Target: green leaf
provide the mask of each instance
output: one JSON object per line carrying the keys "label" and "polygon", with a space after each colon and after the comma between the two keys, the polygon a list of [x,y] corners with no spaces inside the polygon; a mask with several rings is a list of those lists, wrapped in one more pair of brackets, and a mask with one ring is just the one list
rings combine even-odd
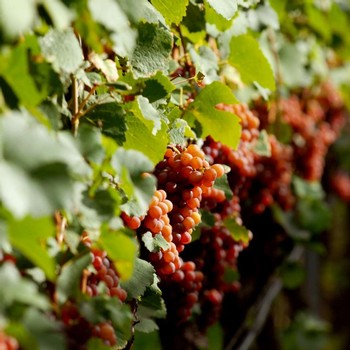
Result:
{"label": "green leaf", "polygon": [[149,76],[159,70],[163,71],[167,71],[168,67],[169,57],[172,48],[173,42],[171,33],[167,29],[159,27],[158,25],[150,23],[139,23],[139,34],[136,47],[131,59],[133,70],[138,76]]}
{"label": "green leaf", "polygon": [[[144,116],[138,110],[134,110],[135,113],[128,113],[126,117],[126,121],[128,129],[125,136],[126,140],[123,144],[124,148],[132,150],[136,150],[141,152],[151,160],[156,165],[163,157],[168,144],[167,125],[161,120],[161,129],[154,135],[153,130],[152,122],[144,118]],[[152,129],[150,130],[151,125]]]}
{"label": "green leaf", "polygon": [[289,262],[289,263],[284,264],[281,269],[281,274],[282,280],[284,287],[288,288],[289,289],[293,289],[297,288],[304,282],[306,275],[305,267],[303,265],[302,267],[300,263],[293,263]]}
{"label": "green leaf", "polygon": [[161,349],[161,343],[160,338],[158,332],[146,333],[137,332],[135,336],[134,350],[150,350]]}
{"label": "green leaf", "polygon": [[320,182],[318,181],[308,181],[296,176],[294,176],[293,181],[293,188],[296,194],[299,198],[313,199],[318,200],[322,199],[325,197],[325,193]]}
{"label": "green leaf", "polygon": [[146,98],[142,96],[137,96],[136,101],[136,103],[132,104],[136,107],[133,110],[134,114],[147,125],[148,130],[151,131],[152,135],[157,135],[158,131],[160,131],[162,127],[162,121],[158,112],[150,103],[147,98]]}
{"label": "green leaf", "polygon": [[219,80],[218,71],[218,64],[217,57],[213,50],[206,46],[200,46],[197,51],[192,47],[189,52],[196,67],[196,70],[204,75],[204,83],[209,84],[214,81]]}
{"label": "green leaf", "polygon": [[230,53],[228,59],[229,63],[237,69],[241,75],[243,82],[248,84],[255,82],[259,83],[261,86],[275,91],[275,82],[272,69],[268,61],[261,50],[257,41],[251,35],[241,35],[232,37],[230,43]]}
{"label": "green leaf", "polygon": [[177,25],[181,22],[182,19],[186,12],[186,9],[189,3],[189,0],[180,0],[176,2],[176,6],[174,6],[174,2],[171,0],[152,0],[152,3],[155,8],[163,15],[166,21],[169,25],[173,23]]}
{"label": "green leaf", "polygon": [[238,242],[242,242],[246,244],[249,243],[249,230],[243,226],[242,226],[237,223],[235,218],[228,218],[224,220],[224,224],[225,226],[230,232],[233,238]]}
{"label": "green leaf", "polygon": [[90,174],[90,170],[78,150],[71,135],[67,133],[60,133],[56,135],[48,132],[48,130],[26,114],[12,113],[0,120],[0,133],[2,140],[3,160],[0,159],[0,165],[2,176],[0,180],[0,197],[5,205],[15,216],[20,218],[27,214],[31,214],[35,216],[43,216],[51,214],[57,209],[70,208],[73,203],[73,198],[71,173],[78,176],[86,176]]}
{"label": "green leaf", "polygon": [[104,149],[102,145],[102,136],[100,131],[85,124],[81,124],[78,130],[77,137],[77,142],[79,150],[83,157],[95,163],[99,164],[103,161],[105,154]]}
{"label": "green leaf", "polygon": [[[187,121],[179,118],[177,118],[172,122],[168,131],[169,139],[169,143],[172,144],[180,144],[184,145],[187,143],[187,139],[190,138],[196,138],[195,134],[190,127]],[[173,115],[175,114],[180,115],[181,113],[177,106],[171,114]]]}
{"label": "green leaf", "polygon": [[152,103],[158,100],[167,97],[175,89],[175,85],[171,82],[169,78],[162,73],[163,72],[158,71],[154,76],[150,78],[145,80],[145,86],[142,91],[142,95],[148,99],[150,103]]}
{"label": "green leaf", "polygon": [[148,262],[144,260],[137,258],[135,262],[133,274],[132,274],[131,278],[124,282],[122,282],[122,287],[126,290],[128,294],[128,298],[138,298],[143,295],[147,287],[148,287],[153,283],[155,270],[153,266]]}
{"label": "green leaf", "polygon": [[146,248],[151,252],[155,252],[160,250],[161,249],[167,250],[169,248],[169,244],[164,238],[161,234],[157,234],[153,237],[152,233],[149,231],[142,235],[142,241],[143,241]]}
{"label": "green leaf", "polygon": [[205,12],[198,4],[194,4],[190,2],[187,8],[186,16],[182,19],[181,28],[182,35],[190,40],[195,43],[197,43],[204,39],[206,34],[206,29]]}
{"label": "green leaf", "polygon": [[155,331],[159,329],[158,325],[157,324],[153,319],[149,318],[141,318],[139,324],[138,322],[135,326],[135,330],[139,332],[146,333],[150,333]]}
{"label": "green leaf", "polygon": [[271,156],[271,144],[270,144],[268,135],[266,131],[267,130],[261,130],[259,134],[259,136],[254,146],[253,150],[257,155],[269,157]]}
{"label": "green leaf", "polygon": [[102,132],[106,135],[112,137],[117,143],[121,145],[125,140],[125,133],[127,129],[125,122],[125,112],[120,106],[120,105],[114,102],[108,102],[110,103],[99,104],[89,112],[86,114],[86,118],[95,125],[101,128]]}
{"label": "green leaf", "polygon": [[281,73],[282,73],[284,83],[288,86],[292,88],[294,87],[305,86],[311,83],[311,79],[310,75],[305,67],[305,63],[308,59],[305,53],[300,49],[300,45],[296,45],[288,43],[285,43],[281,48],[279,52]]}
{"label": "green leaf", "polygon": [[6,286],[6,288],[0,288],[0,300],[1,298],[0,311],[5,307],[9,307],[13,306],[13,303],[16,302],[34,306],[40,309],[44,310],[48,310],[50,307],[49,301],[44,294],[39,293],[37,285],[33,282],[21,276],[19,272],[13,264],[5,262],[0,267],[0,282],[2,286]]}
{"label": "green leaf", "polygon": [[118,80],[119,76],[116,63],[110,59],[104,59],[102,55],[98,55],[98,54],[93,52],[89,55],[89,59],[94,65],[97,69],[101,70],[107,81],[107,82],[112,83],[116,82]]}
{"label": "green leaf", "polygon": [[136,31],[131,27],[128,18],[118,3],[113,0],[89,0],[88,2],[89,8],[94,19],[112,32],[111,38],[114,43],[114,49],[117,54],[123,57],[131,55],[135,47],[135,43],[137,35]]}
{"label": "green leaf", "polygon": [[227,176],[225,173],[222,177],[216,179],[215,181],[214,188],[224,191],[226,199],[230,200],[231,198],[232,200],[233,193],[230,187]]}
{"label": "green leaf", "polygon": [[36,219],[29,217],[27,217],[21,220],[12,220],[8,222],[8,234],[11,244],[36,265],[42,269],[49,280],[53,280],[56,278],[55,263],[53,258],[48,253],[46,247],[46,239],[55,235],[55,226],[51,217],[45,217]]}
{"label": "green leaf", "polygon": [[[205,18],[207,22],[207,23],[214,24],[219,31],[225,31],[231,27],[232,25],[232,21],[231,19],[227,19],[226,16],[222,15],[218,12],[206,1],[205,2]],[[213,2],[216,0],[212,0]]]}
{"label": "green leaf", "polygon": [[309,232],[303,228],[301,228],[298,224],[294,214],[290,212],[285,212],[280,208],[276,206],[272,206],[274,220],[281,225],[289,236],[296,240],[306,241],[310,239],[310,232]]}
{"label": "green leaf", "polygon": [[220,103],[230,104],[234,104],[238,102],[228,87],[219,82],[214,82],[211,84],[206,86],[198,95],[193,103],[188,108],[185,114],[185,118],[193,119],[199,122],[201,127],[201,131],[200,136],[204,138],[210,134],[215,140],[218,140],[231,147],[236,148],[239,142],[241,129],[238,117],[231,113],[226,111],[217,110],[216,105]]}
{"label": "green leaf", "polygon": [[208,331],[208,342],[209,346],[208,349],[213,350],[220,350],[224,348],[224,333],[222,328],[219,323],[215,323],[215,324],[209,327],[207,333]]}
{"label": "green leaf", "polygon": [[41,0],[42,3],[50,17],[52,21],[55,28],[61,30],[66,29],[70,24],[74,17],[73,13],[59,0]]}
{"label": "green leaf", "polygon": [[20,101],[20,103],[28,107],[37,106],[46,96],[46,90],[36,84],[34,79],[38,76],[31,74],[28,59],[27,47],[23,44],[0,56],[0,75],[2,75]]}
{"label": "green leaf", "polygon": [[72,29],[68,29],[63,31],[59,30],[51,30],[43,37],[39,39],[40,44],[42,52],[47,61],[51,62],[55,70],[64,74],[68,74],[75,73],[83,63],[83,53],[78,40],[74,33]]}
{"label": "green leaf", "polygon": [[234,16],[237,10],[237,1],[235,0],[228,1],[224,0],[206,0],[209,4],[215,11],[226,19],[229,20]]}
{"label": "green leaf", "polygon": [[106,298],[102,296],[96,296],[83,302],[79,306],[79,310],[82,316],[87,319],[90,323],[94,324],[107,321],[111,321],[114,329],[116,330],[117,342],[115,348],[120,349],[124,349],[127,342],[131,336],[132,321],[133,317],[129,305],[122,304],[118,298]]}
{"label": "green leaf", "polygon": [[125,192],[131,202],[123,205],[123,210],[127,212],[127,214],[140,216],[145,215],[152,197],[155,191],[155,178],[152,176],[145,176],[144,172],[151,172],[153,169],[153,165],[148,158],[141,153],[136,151],[120,149],[114,154],[112,161],[112,165],[116,170],[119,177],[120,185],[121,189]]}
{"label": "green leaf", "polygon": [[20,35],[25,33],[27,31],[33,26],[36,16],[36,5],[35,1],[31,0],[13,0],[10,2],[7,0],[0,0],[0,41],[11,41],[15,39]]}
{"label": "green leaf", "polygon": [[113,262],[122,280],[130,279],[133,273],[136,257],[137,248],[134,240],[127,236],[122,230],[116,231],[111,231],[105,228],[102,231],[99,241],[99,243],[103,249],[107,252],[108,256]]}
{"label": "green leaf", "polygon": [[81,294],[80,285],[83,274],[83,270],[92,262],[91,254],[89,253],[79,256],[78,256],[73,259],[69,260],[62,268],[61,272],[57,280],[57,296],[59,304],[63,304],[71,297],[76,297]]}
{"label": "green leaf", "polygon": [[311,4],[307,4],[306,7],[306,12],[308,21],[310,26],[324,38],[327,42],[331,39],[331,35],[332,35],[328,20],[324,13]]}
{"label": "green leaf", "polygon": [[43,350],[51,350],[54,343],[54,350],[66,350],[66,341],[65,336],[62,332],[62,328],[61,324],[48,314],[45,314],[33,308],[27,310],[23,319],[23,323],[28,330],[31,336],[33,336],[36,340],[38,345],[38,349]]}
{"label": "green leaf", "polygon": [[306,229],[313,233],[318,233],[329,228],[331,223],[332,214],[330,208],[327,203],[321,200],[316,200],[304,199],[298,201],[296,209],[297,218],[298,222],[302,228]]}

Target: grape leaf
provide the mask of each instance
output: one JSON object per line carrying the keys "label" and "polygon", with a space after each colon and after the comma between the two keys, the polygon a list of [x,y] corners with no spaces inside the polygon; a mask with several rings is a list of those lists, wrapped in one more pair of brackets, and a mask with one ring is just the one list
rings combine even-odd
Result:
{"label": "grape leaf", "polygon": [[72,175],[89,176],[91,170],[82,157],[77,148],[71,135],[64,133],[52,134],[45,128],[28,115],[19,113],[11,113],[0,120],[0,126],[2,157],[0,165],[2,175],[0,179],[0,197],[5,205],[18,219],[28,214],[36,216],[43,216],[51,214],[58,209],[69,208],[73,205]]}
{"label": "grape leaf", "polygon": [[205,2],[205,18],[207,22],[207,23],[214,24],[219,31],[225,31],[231,27],[232,25],[232,20],[226,18],[218,12],[211,6],[210,6],[208,2]]}
{"label": "grape leaf", "polygon": [[51,315],[40,312],[33,307],[26,310],[25,314],[22,321],[24,325],[29,332],[36,340],[38,345],[38,349],[45,350],[52,349],[52,344],[56,344],[54,346],[55,350],[66,350],[66,340],[64,335],[61,331],[62,327],[61,323],[53,318]]}
{"label": "grape leaf", "polygon": [[112,231],[105,228],[102,231],[99,241],[99,243],[103,249],[107,252],[108,256],[113,262],[122,280],[126,280],[130,278],[133,274],[136,256],[137,248],[134,240],[127,236],[122,230],[116,231]]}
{"label": "grape leaf", "polygon": [[125,140],[125,133],[127,129],[125,122],[125,112],[120,106],[120,105],[114,102],[109,102],[107,103],[99,104],[89,112],[86,115],[88,121],[93,122],[94,125],[99,126],[104,134],[113,138],[117,143],[121,145]]}
{"label": "grape leaf", "polygon": [[161,129],[155,134],[152,133],[153,127],[150,131],[150,125],[154,124],[144,118],[143,114],[141,115],[136,109],[135,113],[128,113],[126,116],[126,121],[128,129],[125,136],[126,140],[123,144],[124,148],[129,149],[137,150],[141,152],[151,160],[153,164],[157,164],[163,157],[168,143],[167,126],[164,121],[160,121]]}
{"label": "grape leaf", "polygon": [[54,223],[50,217],[44,217],[36,219],[29,217],[27,217],[21,220],[10,220],[8,223],[8,234],[11,244],[15,247],[25,256],[36,265],[42,269],[49,280],[54,280],[56,277],[55,264],[54,259],[50,256],[45,248],[46,239],[54,236],[56,232]]}
{"label": "grape leaf", "polygon": [[158,71],[155,75],[148,79],[145,79],[145,86],[142,91],[142,95],[148,98],[149,102],[152,103],[162,98],[166,97],[175,89],[175,85],[171,82],[169,78],[162,73],[163,72]]}
{"label": "grape leaf", "polygon": [[146,157],[142,153],[132,150],[119,149],[114,155],[111,162],[112,165],[117,172],[117,176],[119,176],[120,187],[128,197],[129,201],[121,207],[122,209],[128,213],[126,214],[140,216],[146,214],[150,202],[155,190],[155,177],[148,175],[145,176],[144,172],[151,172],[153,168],[152,162]]}
{"label": "grape leaf", "polygon": [[298,262],[288,262],[283,265],[282,266],[280,272],[282,278],[283,286],[289,289],[294,289],[298,287],[302,284],[305,279],[306,275],[305,267],[303,266]]}
{"label": "grape leaf", "polygon": [[314,200],[320,200],[324,198],[325,197],[325,193],[320,182],[318,181],[308,181],[296,176],[294,176],[293,181],[293,188],[296,194],[299,198],[302,198]]}
{"label": "grape leaf", "polygon": [[52,21],[55,28],[61,30],[67,28],[70,24],[74,17],[74,16],[70,9],[65,6],[60,0],[41,0],[43,5],[48,13]]}
{"label": "grape leaf", "polygon": [[271,156],[271,144],[270,144],[268,135],[266,131],[267,130],[262,130],[261,132],[260,130],[259,136],[255,144],[253,149],[254,153],[259,154],[257,155],[269,157]]}
{"label": "grape leaf", "polygon": [[110,59],[106,59],[96,53],[92,52],[89,56],[89,59],[97,69],[101,70],[107,81],[107,82],[112,83],[116,82],[118,80],[119,76],[117,69],[116,63]]}
{"label": "grape leaf", "polygon": [[148,287],[153,283],[155,270],[153,266],[148,262],[144,260],[137,258],[135,262],[133,273],[130,279],[126,281],[121,283],[122,287],[126,290],[128,294],[128,298],[137,298],[143,295],[147,287]]}
{"label": "grape leaf", "polygon": [[[187,138],[195,138],[196,136],[195,134],[190,127],[186,120],[178,118],[176,118],[170,125],[170,127],[168,131],[169,137],[169,143],[176,144],[180,144],[185,145],[187,142]],[[180,113],[178,107],[176,107],[171,114],[177,114],[178,111],[180,115]]]}
{"label": "grape leaf", "polygon": [[7,0],[0,0],[0,41],[11,41],[20,35],[25,33],[27,31],[33,26],[36,16],[36,5],[35,1],[31,0],[13,0],[10,2]]}
{"label": "grape leaf", "polygon": [[211,48],[204,46],[199,46],[198,51],[193,48],[191,48],[189,52],[196,67],[196,70],[204,74],[204,83],[209,84],[214,81],[219,80],[218,71],[218,66],[217,57]]}
{"label": "grape leaf", "polygon": [[133,316],[130,310],[130,305],[122,304],[118,298],[107,298],[104,296],[96,296],[83,302],[79,306],[79,310],[82,316],[90,322],[94,324],[108,320],[112,322],[113,327],[116,331],[117,340],[116,349],[124,349],[127,342],[131,336],[131,327]]}
{"label": "grape leaf", "polygon": [[47,61],[51,62],[53,66],[56,71],[68,74],[75,73],[83,63],[83,53],[78,41],[72,29],[67,29],[63,31],[57,30],[51,30],[43,37],[39,39],[40,46],[43,54]]}
{"label": "grape leaf", "polygon": [[226,19],[229,20],[234,16],[237,10],[237,1],[235,0],[228,1],[226,0],[206,0],[209,4],[215,11]]}
{"label": "grape leaf", "polygon": [[204,39],[206,33],[205,29],[206,24],[205,17],[205,13],[201,7],[197,4],[190,2],[187,9],[186,15],[183,19],[181,26],[181,31],[183,36],[191,40],[192,42],[197,43]]}
{"label": "grape leaf", "polygon": [[237,223],[235,218],[228,218],[224,220],[224,224],[226,227],[230,232],[233,238],[238,242],[242,242],[246,244],[249,242],[249,233],[248,229],[243,226],[242,226]]}
{"label": "grape leaf", "polygon": [[65,303],[70,297],[77,297],[81,292],[80,288],[81,280],[83,275],[83,271],[92,261],[91,255],[92,254],[88,253],[81,256],[76,257],[70,260],[63,266],[60,274],[57,280],[57,294],[58,302],[61,304]]}
{"label": "grape leaf", "polygon": [[169,248],[169,244],[164,238],[161,234],[157,234],[153,237],[152,233],[149,231],[142,235],[142,240],[144,243],[146,248],[151,252],[155,252],[160,250],[161,249],[167,250]]}
{"label": "grape leaf", "polygon": [[271,90],[275,90],[275,82],[272,69],[268,61],[260,49],[259,44],[252,36],[245,34],[246,35],[234,36],[232,37],[230,43],[230,53],[228,59],[229,63],[236,68],[241,75],[242,81],[248,84],[255,82],[259,83],[263,87],[267,88]]}
{"label": "grape leaf", "polygon": [[19,302],[24,304],[31,305],[43,310],[48,310],[50,307],[49,301],[44,294],[39,293],[37,285],[33,282],[21,276],[19,272],[13,264],[8,262],[4,262],[0,267],[0,282],[2,286],[6,286],[6,288],[0,288],[0,301],[1,299],[0,310],[5,306],[11,306],[15,302]]}
{"label": "grape leaf", "polygon": [[236,148],[239,142],[241,129],[238,117],[229,112],[217,110],[216,105],[220,103],[233,104],[238,102],[228,87],[219,82],[213,82],[212,84],[208,85],[199,93],[194,102],[190,104],[185,114],[185,118],[189,120],[193,119],[198,121],[202,129],[200,136],[204,138],[209,135],[233,148]]}
{"label": "grape leaf", "polygon": [[27,49],[25,45],[23,44],[0,56],[0,75],[4,77],[4,78],[18,98],[23,105],[30,107],[38,105],[46,96],[46,90],[42,88],[45,87],[45,83],[39,88],[34,80],[35,76],[31,75],[29,66]]}
{"label": "grape leaf", "polygon": [[216,179],[215,182],[214,187],[225,192],[225,196],[228,200],[232,199],[233,193],[228,182],[228,179],[226,174],[225,174],[221,177]]}
{"label": "grape leaf", "polygon": [[159,27],[157,24],[149,23],[139,23],[139,35],[137,41],[137,45],[131,58],[131,63],[133,67],[133,70],[136,76],[148,76],[159,70],[163,71],[167,71],[168,67],[169,57],[172,48],[173,42],[171,33],[167,29]]}
{"label": "grape leaf", "polygon": [[177,1],[175,6],[174,7],[174,2],[171,0],[152,0],[152,3],[155,8],[163,15],[166,21],[169,25],[173,23],[177,25],[181,22],[182,19],[186,12],[186,9],[189,3],[189,0],[179,0]]}
{"label": "grape leaf", "polygon": [[89,8],[94,19],[99,23],[100,23],[112,32],[111,37],[114,43],[114,49],[117,54],[123,57],[131,55],[135,47],[137,34],[135,30],[130,25],[128,18],[118,3],[113,0],[89,0],[88,2]]}

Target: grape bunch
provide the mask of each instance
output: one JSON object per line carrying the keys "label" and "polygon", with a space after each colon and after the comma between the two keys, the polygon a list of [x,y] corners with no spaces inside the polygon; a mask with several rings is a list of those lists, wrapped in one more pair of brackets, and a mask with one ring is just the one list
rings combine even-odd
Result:
{"label": "grape bunch", "polygon": [[[93,247],[91,239],[85,230],[82,235],[82,241],[84,245],[89,248],[92,259],[91,267],[85,269],[81,281],[81,289],[83,293],[90,297],[95,297],[99,295],[105,295],[112,298],[118,298],[122,304],[127,299],[127,293],[119,284],[119,275],[112,262],[108,257],[106,252],[100,249]],[[92,324],[80,314],[78,306],[74,300],[68,300],[61,306],[59,318],[62,320],[69,344],[68,345],[69,349],[77,349],[84,348],[85,344],[93,337],[100,338],[106,346],[114,346],[117,342],[116,332],[111,322],[107,320],[96,324]]]}
{"label": "grape bunch", "polygon": [[304,90],[298,95],[293,95],[288,98],[281,100],[279,104],[283,120],[290,125],[293,131],[293,138],[291,143],[293,148],[295,168],[300,176],[309,181],[319,181],[323,174],[326,155],[330,146],[334,143],[344,125],[346,118],[344,106],[341,97],[331,84],[325,83],[316,91]]}
{"label": "grape bunch", "polygon": [[283,144],[278,141],[274,135],[269,135],[269,141],[271,152],[271,156],[265,156],[255,155],[256,176],[254,178],[251,184],[249,194],[252,203],[251,205],[255,213],[259,214],[265,211],[266,207],[270,206],[275,202],[279,204],[284,210],[290,210],[294,204],[294,198],[291,187],[293,169],[293,149],[288,145]]}
{"label": "grape bunch", "polygon": [[350,202],[350,175],[347,173],[339,170],[331,174],[330,179],[330,184],[331,188],[337,196],[346,202]]}
{"label": "grape bunch", "polygon": [[201,219],[199,211],[202,195],[211,191],[216,179],[224,174],[224,170],[222,166],[218,164],[209,165],[202,150],[197,145],[191,144],[186,148],[179,146],[167,149],[164,159],[156,166],[154,173],[158,180],[158,188],[166,193],[168,201],[172,202],[172,209],[167,213],[169,218],[169,223],[172,228],[172,243],[176,245],[176,249],[180,254],[184,249],[185,245],[191,242],[191,237],[194,227],[199,223]]}
{"label": "grape bunch", "polygon": [[126,291],[119,286],[119,275],[115,268],[114,264],[110,260],[107,256],[106,252],[102,250],[97,248],[91,247],[91,240],[87,232],[83,232],[82,239],[85,246],[89,247],[91,251],[93,271],[86,270],[86,278],[82,278],[82,291],[91,297],[101,294],[98,287],[102,287],[101,284],[102,282],[104,288],[99,289],[107,295],[113,297],[118,297],[121,302],[125,301],[127,297]]}

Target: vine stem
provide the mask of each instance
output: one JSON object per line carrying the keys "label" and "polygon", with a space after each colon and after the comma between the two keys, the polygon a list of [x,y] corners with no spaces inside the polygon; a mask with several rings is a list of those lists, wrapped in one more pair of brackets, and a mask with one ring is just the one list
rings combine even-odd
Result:
{"label": "vine stem", "polygon": [[276,35],[273,29],[269,28],[267,35],[268,40],[273,57],[275,65],[275,83],[276,87],[275,98],[276,106],[273,118],[274,122],[275,129],[274,131],[275,135],[279,135],[279,126],[281,122],[281,111],[279,106],[279,102],[281,97],[281,93],[280,88],[283,83],[280,61],[279,57],[277,44]]}
{"label": "vine stem", "polygon": [[[224,350],[249,350],[255,340],[260,333],[265,323],[270,311],[273,302],[282,290],[283,284],[281,278],[273,275],[268,282],[263,292],[255,304],[251,307],[246,316],[242,326],[231,339]],[[299,261],[303,257],[305,250],[303,246],[296,246],[286,259],[286,261],[293,262]],[[251,314],[255,315],[253,324],[247,330]],[[242,338],[243,333],[246,335]]]}
{"label": "vine stem", "polygon": [[79,120],[82,116],[95,107],[95,105],[91,107],[84,111],[82,111],[91,96],[96,90],[98,86],[97,84],[93,85],[87,96],[84,99],[79,106],[78,99],[78,86],[77,81],[75,77],[72,78],[73,100],[73,112],[72,123],[73,133],[75,137],[79,126]]}

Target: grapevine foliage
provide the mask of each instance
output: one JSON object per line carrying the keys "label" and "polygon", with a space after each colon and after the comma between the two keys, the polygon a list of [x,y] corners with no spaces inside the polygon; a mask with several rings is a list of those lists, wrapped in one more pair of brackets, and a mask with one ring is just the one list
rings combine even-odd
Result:
{"label": "grapevine foliage", "polygon": [[322,184],[329,148],[338,140],[346,122],[346,107],[350,105],[348,33],[350,9],[344,1],[329,1],[325,7],[319,2],[249,1],[137,0],[14,0],[0,0],[0,348],[13,350],[80,349],[182,348],[211,348],[211,329],[225,313],[223,304],[244,287],[238,266],[239,256],[261,232],[254,232],[254,221],[267,217],[283,231],[281,242],[312,244],[331,222],[325,193],[330,187],[345,200],[350,201],[350,168],[338,154],[327,184]]}

